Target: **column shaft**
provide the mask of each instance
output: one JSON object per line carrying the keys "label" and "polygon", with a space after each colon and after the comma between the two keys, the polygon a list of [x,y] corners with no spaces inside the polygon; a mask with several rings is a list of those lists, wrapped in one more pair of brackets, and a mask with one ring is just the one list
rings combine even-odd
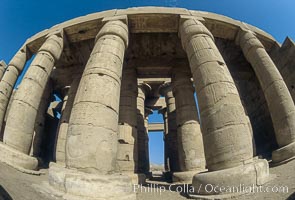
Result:
{"label": "column shaft", "polygon": [[124,55],[128,42],[128,27],[121,21],[118,20],[114,21],[108,21],[99,32],[96,37],[95,44],[82,76],[77,92],[73,106],[70,119],[66,144],[66,167],[73,168],[83,172],[103,174],[109,174],[114,172],[116,163],[117,145],[118,138],[117,134],[118,130],[118,118],[121,80]]}
{"label": "column shaft", "polygon": [[9,101],[11,95],[15,84],[18,77],[22,71],[25,65],[27,60],[29,59],[30,55],[29,55],[27,47],[24,45],[16,54],[12,59],[8,65],[4,74],[0,82],[0,129],[2,128],[5,115],[5,114]]}
{"label": "column shaft", "polygon": [[241,47],[246,58],[251,64],[259,81],[265,96],[265,97],[270,113],[275,131],[276,137],[279,147],[285,147],[273,152],[273,161],[278,162],[288,159],[295,156],[295,108],[294,103],[287,87],[279,71],[273,62],[262,44],[254,34],[250,31],[244,31],[240,30],[238,41]]}
{"label": "column shaft", "polygon": [[205,159],[203,141],[202,134],[200,129],[200,125],[198,121],[197,111],[196,104],[194,97],[194,89],[190,80],[190,72],[187,72],[178,70],[174,72],[172,77],[173,91],[175,98],[176,105],[177,133],[179,144],[179,151],[180,171],[205,171]]}
{"label": "column shaft", "polygon": [[145,146],[144,144],[145,150],[146,163],[147,163],[145,167],[145,170],[147,173],[149,177],[151,175],[150,170],[150,165],[149,148],[149,131],[148,127],[149,121],[148,123],[149,115],[153,113],[153,110],[148,108],[145,108],[145,114],[144,123],[145,131],[147,139],[145,141]]}
{"label": "column shaft", "polygon": [[[51,101],[52,95],[52,82],[49,80],[46,86],[42,96],[40,104],[38,109],[37,116],[35,122],[34,131],[31,148],[30,153],[30,155],[36,157],[40,157],[41,152],[41,148],[42,142],[44,139],[45,126],[46,116],[49,105]],[[9,112],[9,107],[7,111]]]}
{"label": "column shaft", "polygon": [[137,77],[135,68],[129,68],[124,66],[123,70],[121,92],[120,100],[119,123],[119,127],[118,150],[117,159],[119,171],[122,171],[134,173],[138,167],[137,140],[137,98],[138,92],[137,81]]}
{"label": "column shaft", "polygon": [[149,171],[149,166],[148,153],[149,153],[147,148],[146,148],[148,144],[148,135],[147,130],[145,126],[145,115],[146,117],[145,110],[145,101],[146,95],[150,89],[151,89],[149,85],[145,84],[140,84],[138,87],[137,108],[137,130],[138,136],[137,134],[137,139],[138,145],[137,143],[138,153],[138,167],[137,172],[139,173],[143,173],[147,174]]}
{"label": "column shaft", "polygon": [[181,26],[181,37],[182,43],[187,53],[194,81],[196,92],[198,96],[200,112],[202,124],[202,129],[207,166],[209,170],[218,170],[236,166],[242,164],[243,161],[251,159],[253,156],[252,139],[251,132],[248,126],[248,121],[238,93],[237,89],[228,69],[214,42],[214,38],[202,23],[196,20],[191,19],[185,21]]}
{"label": "column shaft", "polygon": [[34,128],[37,113],[41,100],[44,91],[48,80],[52,70],[55,63],[59,58],[62,52],[63,48],[63,40],[62,36],[58,35],[50,35],[41,47],[38,52],[35,58],[31,64],[22,81],[14,97],[8,116],[4,134],[4,143],[11,147],[12,147],[28,155],[31,147]]}
{"label": "column shaft", "polygon": [[[207,167],[210,172],[197,174],[193,178],[193,186],[195,189],[199,188],[198,193],[203,194],[208,194],[206,190],[200,189],[202,185],[208,184],[217,185],[237,186],[242,184],[247,185],[260,185],[266,182],[269,174],[269,170],[267,161],[262,159],[253,159],[252,133],[248,118],[246,115],[240,99],[239,94],[225,62],[222,57],[214,42],[214,38],[207,28],[200,22],[195,19],[184,19],[180,25],[180,35],[183,47],[186,50],[198,97],[201,121],[201,128],[203,136],[205,154]],[[259,167],[259,173],[256,172]]]}
{"label": "column shaft", "polygon": [[166,103],[167,107],[168,127],[168,133],[166,136],[166,141],[168,146],[169,152],[169,164],[171,172],[175,172],[180,171],[178,149],[178,141],[177,132],[176,113],[175,98],[174,98],[171,85],[170,83],[166,83],[160,87],[160,92],[165,98]]}
{"label": "column shaft", "polygon": [[57,130],[56,142],[55,151],[55,157],[56,163],[60,164],[65,165],[66,161],[65,160],[66,156],[65,152],[66,146],[66,141],[68,129],[69,122],[73,105],[77,90],[80,80],[80,76],[75,78],[74,78],[69,88],[64,91],[63,105],[62,108],[61,116]]}
{"label": "column shaft", "polygon": [[164,143],[164,166],[165,172],[169,172],[170,171],[169,160],[169,149],[166,141],[167,137],[166,139],[168,132],[168,122],[167,109],[165,108],[163,108],[159,110],[158,113],[161,113],[163,117],[164,127],[163,139]]}

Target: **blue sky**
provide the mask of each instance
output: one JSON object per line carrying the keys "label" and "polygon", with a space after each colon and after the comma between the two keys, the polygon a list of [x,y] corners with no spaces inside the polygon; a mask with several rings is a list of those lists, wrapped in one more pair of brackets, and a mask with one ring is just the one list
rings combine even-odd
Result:
{"label": "blue sky", "polygon": [[[274,36],[278,42],[282,43],[287,35],[295,40],[295,11],[294,13],[295,4],[294,0],[236,0],[79,0],[53,0],[49,1],[39,0],[1,0],[0,5],[0,59],[8,63],[20,46],[24,43],[26,39],[38,32],[61,22],[80,16],[95,12],[117,8],[124,8],[140,6],[159,6],[182,7],[194,10],[199,10],[213,12],[224,15],[249,23],[262,29]],[[155,163],[163,163],[163,150],[162,133],[152,133],[150,136],[150,143],[151,161]],[[150,116],[150,121],[157,121],[161,120],[161,116]]]}

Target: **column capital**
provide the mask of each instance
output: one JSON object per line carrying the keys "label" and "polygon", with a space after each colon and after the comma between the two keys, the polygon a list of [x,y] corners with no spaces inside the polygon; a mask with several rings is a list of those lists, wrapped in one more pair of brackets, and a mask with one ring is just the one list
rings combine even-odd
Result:
{"label": "column capital", "polygon": [[179,29],[179,35],[181,39],[183,48],[186,49],[187,45],[192,37],[195,35],[200,35],[198,34],[210,36],[209,37],[214,41],[214,37],[212,33],[208,30],[202,22],[197,19],[199,18],[182,18],[184,19],[180,20]]}
{"label": "column capital", "polygon": [[59,60],[60,57],[62,53],[62,51],[64,47],[64,34],[63,30],[58,30],[58,31],[51,33],[46,36],[46,40],[43,44],[39,49],[38,52],[44,51],[50,54],[55,60]]}
{"label": "column capital", "polygon": [[128,25],[128,16],[126,15],[118,15],[116,16],[106,17],[101,20],[103,21],[101,22],[106,23],[110,21],[117,21],[117,20],[121,21],[126,24]]}
{"label": "column capital", "polygon": [[13,58],[12,58],[7,67],[11,66],[15,67],[18,71],[19,72],[21,72],[23,69],[28,59],[29,60],[31,58],[32,54],[29,50],[26,44],[24,44],[18,51]]}
{"label": "column capital", "polygon": [[236,44],[240,46],[243,50],[245,53],[245,55],[246,59],[249,55],[249,52],[252,50],[259,48],[264,48],[263,44],[260,41],[256,36],[256,35],[253,31],[242,28],[241,28],[238,33],[236,37]]}
{"label": "column capital", "polygon": [[6,68],[7,66],[7,65],[4,60],[1,60],[0,63],[0,67]]}
{"label": "column capital", "polygon": [[164,107],[158,110],[158,114],[162,114],[164,116],[168,115],[167,114],[167,107]]}
{"label": "column capital", "polygon": [[140,83],[139,85],[138,83],[138,88],[140,92],[141,90],[143,94],[146,95],[151,91],[151,86],[149,84],[145,83]]}
{"label": "column capital", "polygon": [[126,23],[122,21],[117,19],[118,20],[111,20],[106,22],[97,35],[95,39],[95,44],[98,40],[98,39],[106,35],[114,35],[119,37],[124,41],[125,47],[125,49],[128,45],[129,40],[128,33],[128,27]]}
{"label": "column capital", "polygon": [[168,92],[172,92],[172,86],[171,82],[167,82],[165,83],[161,85],[160,85],[159,89],[159,93],[163,96],[166,97],[168,94]]}
{"label": "column capital", "polygon": [[183,90],[181,89],[187,88],[192,89],[190,90],[194,91],[193,82],[191,76],[191,72],[188,70],[180,68],[174,68],[172,71],[172,87],[173,93],[177,92],[179,90]]}
{"label": "column capital", "polygon": [[145,118],[149,116],[149,115],[153,113],[153,110],[149,108],[145,107]]}
{"label": "column capital", "polygon": [[63,100],[64,98],[68,93],[71,87],[72,86],[66,86],[62,88],[61,87],[60,93],[62,97]]}

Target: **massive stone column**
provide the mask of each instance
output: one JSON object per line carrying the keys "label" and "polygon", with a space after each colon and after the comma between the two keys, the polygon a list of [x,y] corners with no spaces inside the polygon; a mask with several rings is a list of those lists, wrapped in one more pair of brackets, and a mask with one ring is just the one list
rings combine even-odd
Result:
{"label": "massive stone column", "polygon": [[[42,142],[44,140],[45,132],[45,126],[47,111],[51,101],[52,95],[52,82],[53,81],[49,80],[46,85],[43,94],[39,105],[37,114],[34,127],[34,131],[30,153],[29,155],[35,157],[39,157],[40,159]],[[8,106],[7,112],[9,112],[9,108]]]}
{"label": "massive stone column", "polygon": [[66,160],[66,156],[65,152],[66,148],[66,141],[69,122],[73,105],[77,90],[80,80],[81,76],[76,76],[73,80],[70,86],[65,87],[62,92],[63,94],[63,103],[62,107],[61,116],[57,130],[56,142],[55,147],[55,157],[56,163],[65,166]]}
{"label": "massive stone column", "polygon": [[46,42],[42,45],[37,54],[34,60],[30,66],[23,79],[15,95],[9,112],[5,129],[4,138],[4,143],[9,146],[23,153],[28,154],[31,146],[33,131],[39,105],[49,77],[55,63],[59,58],[63,49],[63,40],[62,35],[52,35],[47,38]]}
{"label": "massive stone column", "polygon": [[145,179],[145,174],[136,174],[138,166],[138,158],[137,119],[137,99],[138,93],[137,78],[136,69],[125,65],[123,68],[122,82],[121,89],[120,103],[119,114],[119,128],[118,147],[117,160],[118,170],[123,173],[131,177],[135,184],[140,183],[144,183]]}
{"label": "massive stone column", "polygon": [[166,108],[161,108],[158,112],[160,115],[161,113],[163,117],[164,127],[164,131],[163,135],[164,147],[164,175],[168,174],[170,172],[169,159],[169,149],[167,143],[167,137],[166,139],[168,132],[168,121],[167,108],[165,107]]}
{"label": "massive stone column", "polygon": [[173,95],[171,83],[166,83],[162,85],[161,85],[159,89],[160,94],[165,97],[165,99],[167,107],[168,127],[168,135],[167,133],[165,142],[167,143],[169,151],[169,162],[170,170],[172,173],[181,171],[180,170],[179,162],[178,147],[177,129],[176,116],[176,112],[175,99]]}
{"label": "massive stone column", "polygon": [[5,62],[2,60],[0,62],[0,80],[1,80],[3,76],[7,66]]}
{"label": "massive stone column", "polygon": [[141,173],[148,174],[149,170],[149,159],[148,154],[149,154],[147,146],[148,144],[148,133],[145,124],[146,113],[145,112],[145,100],[146,96],[151,89],[151,87],[147,84],[143,83],[138,85],[137,109],[137,128],[138,136],[137,134],[138,148],[138,166],[137,173]]}
{"label": "massive stone column", "polygon": [[127,18],[125,17],[116,16],[116,19],[103,19],[105,23],[99,32],[96,37],[94,46],[81,78],[72,108],[68,129],[66,143],[66,168],[53,164],[50,165],[49,174],[49,182],[51,186],[64,192],[73,195],[82,196],[93,199],[135,199],[135,194],[131,192],[131,180],[128,176],[117,174],[115,170],[117,154],[119,105],[121,83],[122,69],[125,51],[128,45],[128,28],[126,24]]}
{"label": "massive stone column", "polygon": [[[7,119],[4,135],[4,143],[6,147],[7,154],[6,157],[12,162],[16,162],[12,165],[20,165],[17,167],[22,167],[26,169],[36,169],[38,164],[37,160],[27,156],[30,152],[36,119],[39,106],[51,72],[56,61],[60,58],[63,48],[63,34],[62,31],[47,36],[46,40],[39,50],[31,64],[15,94]],[[32,161],[31,165],[26,165],[22,163],[21,159]]]}
{"label": "massive stone column", "polygon": [[191,76],[189,71],[182,69],[174,69],[172,77],[173,94],[175,98],[176,110],[177,133],[178,143],[178,150],[180,169],[181,172],[175,173],[173,175],[173,182],[186,182],[191,183],[193,176],[198,173],[205,171],[205,160],[203,140],[199,122],[198,121],[198,116],[195,99],[194,98],[194,88],[190,79]]}
{"label": "massive stone column", "polygon": [[[15,84],[17,79],[21,73],[26,63],[26,62],[30,57],[31,56],[27,47],[24,44],[12,59],[8,65],[4,74],[0,82],[0,129],[4,129],[3,124],[4,119],[7,108],[9,101],[11,95]],[[2,141],[2,135],[0,138]]]}
{"label": "massive stone column", "polygon": [[105,24],[96,37],[95,44],[82,76],[77,92],[73,106],[69,124],[66,148],[66,163],[68,168],[74,168],[84,172],[102,174],[113,173],[115,169],[117,146],[118,118],[122,67],[125,52],[128,42],[128,32],[126,24],[120,21],[110,21]]}
{"label": "massive stone column", "polygon": [[262,44],[254,34],[250,31],[244,30],[240,30],[237,40],[241,47],[246,58],[251,64],[260,83],[262,89],[264,93],[265,97],[270,113],[275,131],[277,141],[280,148],[273,152],[272,157],[273,162],[277,163],[295,158],[295,108],[294,103],[287,87],[281,75]]}
{"label": "massive stone column", "polygon": [[149,115],[151,115],[153,112],[153,110],[149,108],[145,107],[145,113],[144,124],[146,136],[147,137],[144,144],[145,152],[146,161],[145,170],[147,177],[150,178],[152,177],[152,172],[150,170],[150,165],[149,148],[149,131],[148,127],[149,121],[148,123]]}
{"label": "massive stone column", "polygon": [[[224,60],[221,55],[214,42],[214,37],[202,23],[196,19],[185,16],[181,18],[179,32],[182,44],[184,49],[187,53],[198,99],[201,121],[201,128],[203,135],[204,147],[207,167],[209,172],[195,175],[193,179],[193,184],[198,194],[207,194],[203,186],[207,184],[228,186],[239,186],[240,184],[249,185],[260,185],[266,182],[269,172],[267,160],[253,159],[252,133],[236,87]],[[213,191],[217,194],[221,191]]]}

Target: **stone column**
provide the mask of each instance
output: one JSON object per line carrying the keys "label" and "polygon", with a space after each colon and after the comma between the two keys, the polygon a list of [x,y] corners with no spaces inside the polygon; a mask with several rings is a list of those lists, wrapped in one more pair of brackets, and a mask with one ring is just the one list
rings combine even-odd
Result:
{"label": "stone column", "polygon": [[209,172],[195,175],[193,179],[193,185],[199,194],[207,194],[204,188],[198,189],[203,185],[209,184],[215,185],[237,186],[241,184],[248,185],[260,185],[266,182],[269,172],[268,164],[266,160],[258,159],[253,159],[252,133],[248,123],[248,119],[243,108],[238,91],[227,67],[225,62],[222,57],[214,42],[214,37],[204,25],[196,19],[183,16],[180,21],[180,26],[179,33],[184,50],[186,51],[193,77],[199,105],[201,121],[201,128],[203,136],[205,154],[207,167]]}
{"label": "stone column", "polygon": [[129,67],[125,65],[123,68],[122,82],[121,89],[120,103],[119,114],[119,131],[118,144],[117,163],[119,171],[130,176],[135,184],[140,183],[144,183],[145,179],[145,175],[141,174],[136,174],[138,166],[138,162],[137,125],[137,101],[138,91],[137,80],[137,76],[135,68]]}
{"label": "stone column", "polygon": [[66,146],[66,164],[68,168],[76,169],[83,172],[99,174],[105,175],[114,173],[115,169],[117,149],[117,141],[119,105],[122,70],[124,58],[124,54],[128,44],[128,30],[126,24],[121,21],[109,21],[103,27],[96,36],[95,44],[82,76],[77,92],[73,106],[69,124]]}
{"label": "stone column", "polygon": [[169,160],[169,151],[168,146],[166,140],[168,139],[166,138],[168,133],[168,123],[167,108],[165,107],[166,108],[161,108],[158,112],[160,115],[161,113],[163,117],[164,127],[163,139],[164,143],[164,168],[165,172],[164,172],[165,174],[169,172],[170,171]]}
{"label": "stone column", "polygon": [[26,62],[30,57],[31,56],[28,49],[27,48],[24,44],[12,59],[8,65],[4,74],[0,82],[0,129],[4,129],[3,124],[4,119],[6,111],[9,101],[11,95],[15,84],[17,79],[21,73],[26,63]]}
{"label": "stone column", "polygon": [[199,122],[198,121],[198,116],[195,99],[194,98],[194,88],[191,81],[191,72],[181,69],[174,69],[172,77],[173,94],[175,98],[176,110],[177,133],[178,141],[178,150],[180,169],[181,172],[175,173],[173,175],[173,182],[184,182],[191,183],[193,176],[198,173],[205,171],[205,160],[203,140]]}
{"label": "stone column", "polygon": [[145,169],[147,177],[150,178],[152,177],[152,172],[150,172],[150,165],[149,148],[149,136],[148,123],[149,115],[153,113],[153,110],[146,107],[145,108],[145,116],[144,123],[146,135],[147,138],[146,138],[144,146],[145,150],[145,155],[147,163],[145,166]]}
{"label": "stone column", "polygon": [[[31,64],[15,94],[7,119],[4,135],[4,142],[7,147],[7,151],[12,160],[15,160],[18,156],[24,159],[32,160],[33,158],[27,156],[30,152],[34,130],[35,123],[39,106],[51,72],[56,61],[60,58],[63,48],[63,33],[61,31],[56,33],[48,35],[46,40],[39,50]],[[38,162],[37,161],[33,162],[31,166],[25,166],[21,163],[21,159],[17,158],[20,166],[27,169],[26,167],[33,167],[32,170],[36,169]]]}
{"label": "stone column", "polygon": [[[39,107],[38,108],[37,116],[35,122],[34,131],[31,148],[30,153],[29,155],[35,157],[40,157],[41,151],[41,147],[43,139],[44,141],[45,126],[46,116],[49,105],[51,101],[52,95],[52,81],[49,80],[47,83],[42,96]],[[9,112],[9,108],[8,106],[7,112]]]}
{"label": "stone column", "polygon": [[63,89],[62,94],[63,92],[63,103],[62,107],[61,116],[57,130],[56,142],[55,151],[55,157],[56,163],[65,166],[66,160],[65,161],[66,156],[65,154],[67,133],[68,131],[68,127],[72,109],[77,90],[80,80],[81,76],[76,76],[73,80],[70,86],[67,87]]}
{"label": "stone column", "polygon": [[0,80],[1,80],[4,74],[5,70],[7,66],[5,62],[2,60],[0,62]]}
{"label": "stone column", "polygon": [[280,148],[273,152],[272,157],[273,162],[278,163],[295,158],[295,110],[294,103],[287,87],[279,71],[273,62],[262,44],[255,35],[255,34],[250,31],[246,30],[240,30],[237,40],[243,51],[244,55],[253,68],[263,90],[265,97],[270,113],[275,131],[277,141]]}
{"label": "stone column", "polygon": [[167,106],[168,126],[168,133],[165,142],[167,142],[168,147],[169,151],[169,162],[170,170],[172,173],[181,171],[180,170],[179,162],[178,147],[177,129],[176,118],[176,112],[175,99],[173,95],[171,83],[166,83],[162,85],[161,85],[159,89],[160,94],[165,97],[166,104]]}
{"label": "stone column", "polygon": [[151,87],[147,84],[143,83],[138,85],[137,109],[137,129],[138,133],[137,137],[138,141],[138,166],[137,173],[141,173],[148,174],[149,170],[149,165],[148,150],[146,147],[148,144],[148,135],[147,130],[145,126],[145,115],[146,117],[145,110],[145,100],[146,96],[151,89]]}
{"label": "stone column", "polygon": [[128,37],[127,16],[117,16],[114,18],[103,19],[104,25],[96,36],[94,46],[81,78],[73,105],[69,122],[66,141],[66,169],[56,164],[51,165],[49,171],[49,184],[52,186],[69,194],[92,199],[135,199],[135,194],[131,192],[131,180],[128,176],[116,173],[118,133],[119,105],[121,84],[122,70],[125,51],[128,45]]}
{"label": "stone column", "polygon": [[5,129],[4,138],[4,143],[13,148],[23,153],[28,154],[30,150],[36,117],[39,105],[48,80],[51,72],[56,61],[59,59],[63,49],[63,38],[60,34],[58,35],[50,35],[45,42],[41,47],[38,52],[35,58],[31,64],[22,81],[15,95],[9,112]]}

